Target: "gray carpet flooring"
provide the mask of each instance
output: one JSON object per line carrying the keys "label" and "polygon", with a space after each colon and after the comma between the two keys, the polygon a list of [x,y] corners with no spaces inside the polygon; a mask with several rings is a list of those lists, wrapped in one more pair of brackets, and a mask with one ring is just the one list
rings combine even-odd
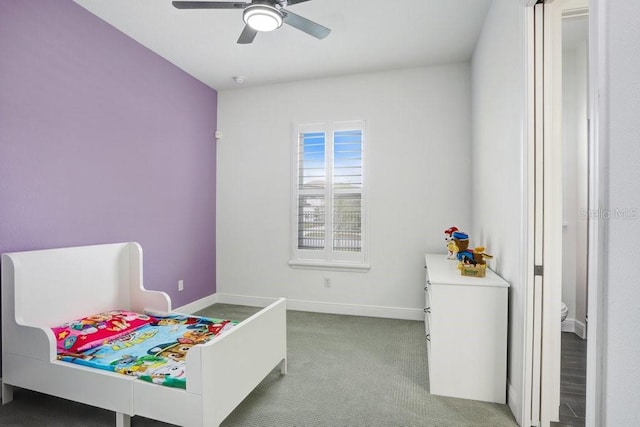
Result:
{"label": "gray carpet flooring", "polygon": [[[420,322],[288,311],[288,375],[281,375],[277,368],[249,395],[223,423],[222,427],[407,427],[411,426],[466,427],[488,427],[517,426],[509,408],[504,405],[430,395],[428,391],[428,371],[424,334],[424,324]],[[15,390],[13,403],[0,407],[0,426],[112,426],[115,418],[110,412],[24,390]],[[242,320],[259,310],[252,307],[217,304],[197,313],[201,315]],[[132,427],[163,426],[167,424],[134,416]]]}

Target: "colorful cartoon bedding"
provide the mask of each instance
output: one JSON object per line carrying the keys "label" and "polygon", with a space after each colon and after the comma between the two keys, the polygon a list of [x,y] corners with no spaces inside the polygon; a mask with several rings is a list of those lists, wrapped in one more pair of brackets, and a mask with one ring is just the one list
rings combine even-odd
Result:
{"label": "colorful cartoon bedding", "polygon": [[158,316],[139,315],[145,321],[134,328],[130,328],[123,334],[118,332],[112,337],[104,340],[98,345],[83,351],[75,351],[58,347],[58,359],[64,361],[134,376],[146,381],[172,387],[186,388],[186,354],[193,346],[207,342],[226,330],[234,326],[237,322],[226,320],[173,314]]}
{"label": "colorful cartoon bedding", "polygon": [[77,352],[81,352],[98,346],[108,341],[127,334],[129,332],[154,321],[150,316],[123,310],[115,310],[113,311],[105,312],[75,320],[56,327],[52,328],[57,341],[57,349],[62,351]]}

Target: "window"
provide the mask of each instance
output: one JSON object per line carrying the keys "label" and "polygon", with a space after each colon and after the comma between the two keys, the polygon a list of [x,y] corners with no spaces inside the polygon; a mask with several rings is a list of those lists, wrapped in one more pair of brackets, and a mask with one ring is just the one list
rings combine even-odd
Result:
{"label": "window", "polygon": [[365,176],[364,171],[365,121],[355,121],[301,125],[297,127],[295,142],[294,192],[292,222],[292,259],[289,264],[294,267],[311,267],[335,269],[368,269],[366,253]]}

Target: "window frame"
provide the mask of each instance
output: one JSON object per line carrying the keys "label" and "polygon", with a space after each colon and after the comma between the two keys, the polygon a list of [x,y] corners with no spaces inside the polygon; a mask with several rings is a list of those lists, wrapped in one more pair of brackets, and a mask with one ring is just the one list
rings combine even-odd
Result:
{"label": "window frame", "polygon": [[[293,268],[367,272],[370,268],[368,253],[368,237],[369,239],[367,200],[368,186],[368,167],[367,154],[369,150],[369,134],[366,120],[351,120],[347,121],[329,121],[309,123],[294,123],[292,127],[292,138],[293,142],[292,153],[291,209],[290,256],[289,265]],[[353,194],[355,193],[333,188],[333,157],[336,132],[358,130],[362,132],[361,147],[361,176],[362,180],[361,189],[355,194],[360,194],[361,211],[360,224],[360,252],[345,252],[333,250],[333,201],[336,194]],[[313,195],[312,191],[299,190],[299,150],[300,136],[304,133],[324,132],[325,144],[325,164],[324,168],[326,180],[325,187],[322,191],[325,197],[324,250],[307,250],[298,248],[299,238],[298,222],[299,218],[299,195]]]}

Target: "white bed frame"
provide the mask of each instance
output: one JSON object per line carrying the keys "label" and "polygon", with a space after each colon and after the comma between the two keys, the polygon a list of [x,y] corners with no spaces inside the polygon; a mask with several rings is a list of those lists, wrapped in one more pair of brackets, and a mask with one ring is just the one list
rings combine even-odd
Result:
{"label": "white bed frame", "polygon": [[279,364],[281,373],[286,373],[286,300],[280,299],[210,342],[191,348],[186,359],[188,378],[186,390],[157,385],[128,376],[56,360],[56,341],[50,327],[91,314],[116,309],[127,309],[139,312],[146,310],[171,312],[171,303],[167,293],[144,290],[142,278],[142,249],[138,243],[124,243],[2,254],[2,401],[4,405],[13,400],[13,387],[25,388],[116,412],[116,427],[130,426],[130,417],[138,415],[174,424],[188,426],[218,426],[249,393]]}

